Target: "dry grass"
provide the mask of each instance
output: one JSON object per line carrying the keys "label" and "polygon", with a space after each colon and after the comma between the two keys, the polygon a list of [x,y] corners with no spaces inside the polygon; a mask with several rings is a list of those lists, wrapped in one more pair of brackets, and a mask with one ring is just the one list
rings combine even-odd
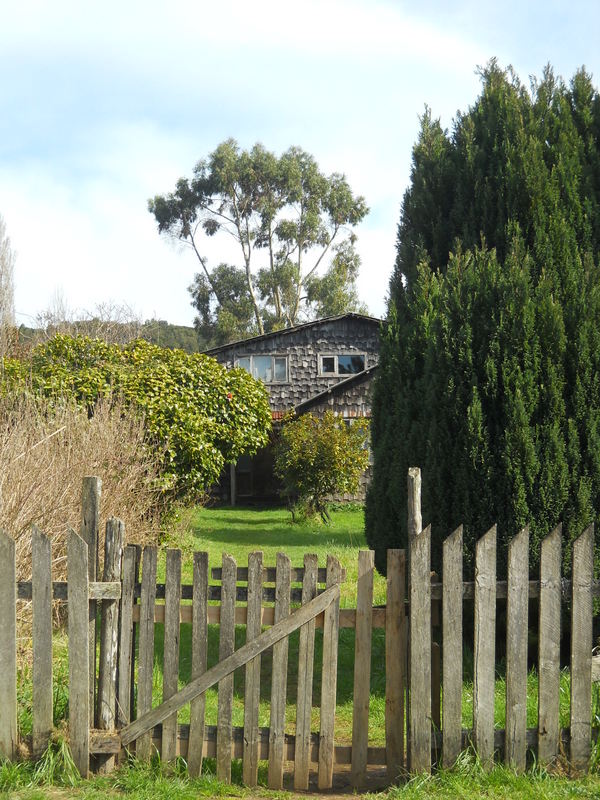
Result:
{"label": "dry grass", "polygon": [[110,516],[117,516],[125,522],[127,543],[156,542],[159,529],[159,492],[156,485],[159,455],[144,446],[144,427],[141,419],[118,404],[99,403],[90,419],[86,411],[72,404],[50,407],[47,401],[22,396],[0,398],[0,527],[16,539],[18,579],[27,579],[31,574],[30,525],[35,524],[53,539],[53,580],[65,579],[66,571],[66,533],[69,526],[79,530],[81,511],[80,502],[83,476],[95,475],[102,479],[102,522]]}

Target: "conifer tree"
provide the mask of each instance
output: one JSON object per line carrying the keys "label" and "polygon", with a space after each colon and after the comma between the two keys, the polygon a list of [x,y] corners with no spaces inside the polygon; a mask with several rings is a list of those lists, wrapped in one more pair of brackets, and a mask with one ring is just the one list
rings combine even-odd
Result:
{"label": "conifer tree", "polygon": [[[432,523],[434,563],[439,567],[442,541],[460,522],[465,524],[466,559],[473,555],[475,540],[496,522],[501,541],[507,542],[523,525],[530,525],[533,567],[537,562],[540,541],[558,522],[563,522],[568,565],[569,544],[600,511],[600,98],[589,75],[582,68],[567,86],[548,69],[527,91],[511,70],[501,70],[494,60],[481,72],[482,90],[473,107],[456,118],[452,131],[447,133],[426,109],[414,150],[410,185],[404,197],[398,230],[397,253],[373,406],[372,434],[375,469],[366,508],[367,537],[380,569],[385,569],[385,548],[407,545],[406,475],[409,465],[422,467],[423,520]],[[506,548],[499,547],[500,572]]]}

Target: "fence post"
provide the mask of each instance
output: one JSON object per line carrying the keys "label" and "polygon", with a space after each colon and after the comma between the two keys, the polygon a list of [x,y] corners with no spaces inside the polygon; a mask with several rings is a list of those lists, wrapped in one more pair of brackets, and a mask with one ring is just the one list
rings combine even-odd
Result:
{"label": "fence post", "polygon": [[[269,745],[268,786],[272,789],[283,789],[283,777],[285,734],[285,722],[288,656],[288,645],[289,641],[286,637],[273,646]],[[283,553],[277,553],[276,580],[276,596],[274,616],[275,624],[289,616],[290,610],[291,566],[289,557]]]}
{"label": "fence post", "polygon": [[431,643],[431,582],[430,578],[431,562],[431,525],[416,535],[410,540],[410,580],[409,584],[410,598],[410,691],[409,699],[410,718],[408,757],[410,772],[428,772],[431,768]]}
{"label": "fence post", "polygon": [[[258,656],[246,665],[245,672],[244,725],[243,778],[244,783],[249,786],[255,786],[258,779],[259,731],[260,673],[261,657]],[[258,637],[261,631],[262,593],[262,552],[257,551],[248,554],[248,587],[246,637],[246,643]]]}
{"label": "fence post", "polygon": [[[235,647],[235,611],[237,572],[237,564],[232,556],[223,553],[222,560],[221,604],[219,647],[219,661],[223,660],[234,653]],[[217,752],[217,779],[230,783],[231,777],[232,708],[233,700],[234,679],[233,674],[229,674],[218,683]]]}
{"label": "fence post", "polygon": [[455,763],[462,749],[462,716],[463,658],[463,529],[461,525],[443,543],[442,609],[443,679],[443,706],[442,753],[443,767],[450,768]]}
{"label": "fence post", "polygon": [[476,543],[475,585],[474,590],[474,693],[473,730],[476,749],[483,765],[489,767],[493,765],[494,745],[495,654],[496,594],[496,526],[494,526]]}
{"label": "fence post", "polygon": [[[166,558],[165,599],[164,646],[163,671],[163,702],[178,691],[179,665],[180,623],[181,574],[181,550],[168,548]],[[177,711],[171,716],[165,719],[162,725],[162,741],[161,758],[164,763],[174,760],[176,756],[177,740]]]}
{"label": "fence post", "polygon": [[[82,513],[80,533],[82,539],[86,542],[88,549],[88,581],[96,581],[99,569],[99,540],[101,492],[102,482],[99,477],[83,477],[82,494]],[[90,699],[89,703],[90,719],[90,727],[94,727],[96,716],[95,692],[96,684],[96,647],[97,641],[96,618],[96,601],[90,601],[89,606],[89,685]]]}
{"label": "fence post", "polygon": [[89,670],[81,666],[89,663],[89,614],[88,547],[84,540],[71,529],[68,535],[67,576],[68,588],[68,638],[69,660],[69,737],[74,762],[82,777],[87,777],[89,770],[89,745],[90,713]]}
{"label": "fence post", "polygon": [[562,526],[560,525],[543,540],[541,545],[540,566],[539,635],[539,676],[538,743],[538,759],[541,764],[549,763],[558,756],[559,746],[560,654],[561,607],[561,544]]}
{"label": "fence post", "polygon": [[[119,628],[119,600],[101,600],[101,625],[98,694],[98,727],[102,730],[112,730],[115,726],[117,690],[118,634]],[[121,577],[122,546],[124,538],[124,522],[115,518],[110,518],[106,523],[103,578],[105,582],[119,581]],[[107,773],[114,769],[115,757],[103,755],[97,758],[98,773]]]}
{"label": "fence post", "polygon": [[[137,718],[151,710],[152,706],[153,673],[154,657],[154,625],[156,590],[157,551],[155,547],[146,546],[143,551],[142,564],[142,576],[140,606],[138,682]],[[136,743],[136,757],[141,761],[149,761],[152,753],[152,733],[148,732],[139,737]]]}
{"label": "fence post", "polygon": [[[207,620],[208,610],[208,552],[195,552],[194,557],[193,578],[192,623],[192,681],[206,672],[207,666],[208,634]],[[202,766],[205,728],[205,710],[206,696],[202,694],[192,700],[190,706],[190,723],[187,760],[189,774],[193,777],[200,775]]]}
{"label": "fence post", "polygon": [[123,549],[122,568],[122,586],[120,606],[120,623],[119,646],[117,716],[117,727],[123,727],[131,721],[132,709],[131,699],[132,677],[132,668],[135,643],[133,620],[134,593],[136,580],[136,571],[137,551],[136,546],[129,545]]}
{"label": "fence post", "polygon": [[505,763],[516,770],[524,771],[526,763],[526,739],[527,665],[529,586],[529,530],[526,528],[510,541],[508,555],[506,661]]}
{"label": "fence post", "polygon": [[33,614],[32,629],[33,646],[32,689],[33,754],[36,759],[44,752],[49,743],[53,728],[52,646],[52,587],[51,564],[51,541],[36,526],[32,526],[32,610]]}
{"label": "fence post", "polygon": [[[333,777],[334,753],[334,732],[336,701],[339,625],[339,611],[340,601],[339,596],[325,609],[323,632],[323,648],[319,747],[318,786],[319,790],[331,788]],[[341,567],[338,560],[334,556],[328,555],[327,562],[327,573],[326,586],[329,588],[341,582]]]}
{"label": "fence post", "polygon": [[358,578],[356,608],[353,705],[352,748],[351,781],[355,788],[363,785],[366,778],[368,745],[372,631],[374,551],[358,551]]}
{"label": "fence post", "polygon": [[18,742],[17,715],[17,678],[16,655],[16,573],[15,540],[0,530],[0,756],[12,760],[16,759]]}
{"label": "fence post", "polygon": [[577,771],[587,769],[591,752],[591,714],[590,716],[592,682],[591,677],[593,635],[592,596],[594,526],[592,523],[573,544],[572,569],[572,622],[571,645],[571,717],[570,721],[571,741],[570,753],[572,767]]}
{"label": "fence post", "polygon": [[[309,780],[311,718],[314,660],[315,622],[313,618],[300,628],[298,667],[298,680],[294,775],[294,790],[308,790]],[[308,604],[317,595],[318,567],[318,559],[316,554],[304,554],[304,572],[302,592],[302,605]]]}
{"label": "fence post", "polygon": [[385,712],[387,777],[393,781],[397,780],[404,769],[404,716],[405,706],[404,702],[406,651],[406,625],[405,602],[406,572],[406,558],[404,550],[387,550],[387,586],[385,630],[386,664],[386,705]]}

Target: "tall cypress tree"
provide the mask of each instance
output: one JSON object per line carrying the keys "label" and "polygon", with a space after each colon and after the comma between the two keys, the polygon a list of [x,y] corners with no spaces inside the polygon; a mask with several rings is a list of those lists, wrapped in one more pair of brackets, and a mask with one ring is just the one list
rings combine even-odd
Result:
{"label": "tall cypress tree", "polygon": [[397,240],[397,260],[391,281],[387,328],[383,335],[379,374],[374,393],[372,432],[375,468],[366,506],[367,537],[379,569],[385,569],[385,549],[406,545],[407,527],[406,475],[409,465],[421,466],[423,478],[423,518],[432,523],[434,563],[439,566],[442,540],[461,522],[465,525],[466,557],[473,555],[475,540],[495,522],[504,543],[529,523],[532,543],[532,565],[538,560],[540,540],[559,522],[563,522],[567,543],[565,558],[570,559],[569,542],[600,514],[600,98],[588,74],[580,69],[567,87],[549,68],[527,90],[511,70],[501,70],[494,60],[481,72],[482,90],[474,105],[456,118],[451,132],[446,132],[426,109],[414,150],[410,184],[404,196]]}

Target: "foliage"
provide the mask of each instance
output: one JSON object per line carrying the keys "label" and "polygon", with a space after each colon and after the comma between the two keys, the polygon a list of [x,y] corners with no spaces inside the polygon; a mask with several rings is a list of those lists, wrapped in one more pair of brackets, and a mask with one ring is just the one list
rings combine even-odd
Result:
{"label": "foliage", "polygon": [[[229,138],[204,160],[198,161],[192,179],[180,178],[173,193],[156,196],[149,201],[149,211],[155,216],[159,233],[168,235],[189,246],[202,267],[189,290],[198,313],[196,325],[200,334],[218,344],[238,338],[290,326],[317,313],[326,314],[358,310],[355,283],[359,260],[354,248],[355,236],[351,231],[363,218],[368,210],[363,197],[353,195],[344,176],[336,173],[327,176],[320,171],[314,157],[294,146],[278,157],[258,143],[249,151],[241,150],[235,140]],[[201,251],[202,234],[211,237],[219,233],[229,235],[237,245],[242,261],[237,265],[222,263],[211,269]],[[333,258],[326,273],[327,282],[322,284],[317,271],[332,253]]]}
{"label": "foliage", "polygon": [[163,487],[178,493],[203,493],[218,479],[225,463],[235,461],[242,453],[253,453],[267,442],[271,421],[271,416],[265,387],[243,370],[227,370],[208,356],[164,349],[139,339],[125,346],[111,345],[97,339],[59,335],[48,342],[37,346],[28,361],[6,363],[6,382],[26,387],[29,383],[34,392],[53,398],[72,397],[91,411],[100,397],[119,397],[143,413],[149,442],[155,442],[164,454]]}
{"label": "foliage", "polygon": [[[385,569],[385,548],[406,546],[407,526],[406,476],[409,465],[423,468],[423,522],[432,523],[434,565],[439,567],[441,542],[460,522],[465,524],[465,556],[472,559],[475,539],[497,521],[500,540],[506,542],[526,524],[530,525],[533,567],[538,561],[540,540],[559,522],[564,523],[567,565],[571,541],[595,520],[600,504],[600,98],[584,70],[577,73],[568,88],[548,70],[528,93],[511,71],[503,71],[492,61],[482,73],[482,93],[472,108],[458,116],[450,135],[426,111],[413,153],[411,184],[405,195],[398,232],[398,256],[390,287],[388,328],[384,334],[373,408],[374,476],[366,504],[366,533],[380,569]],[[505,566],[505,548],[498,549],[501,573]]]}
{"label": "foliage", "polygon": [[276,449],[275,464],[275,473],[283,482],[285,494],[293,504],[299,501],[306,504],[309,516],[319,514],[325,519],[330,519],[326,507],[326,499],[329,495],[356,492],[360,475],[368,465],[368,422],[364,419],[357,419],[348,424],[328,410],[321,418],[306,414],[284,423]]}

